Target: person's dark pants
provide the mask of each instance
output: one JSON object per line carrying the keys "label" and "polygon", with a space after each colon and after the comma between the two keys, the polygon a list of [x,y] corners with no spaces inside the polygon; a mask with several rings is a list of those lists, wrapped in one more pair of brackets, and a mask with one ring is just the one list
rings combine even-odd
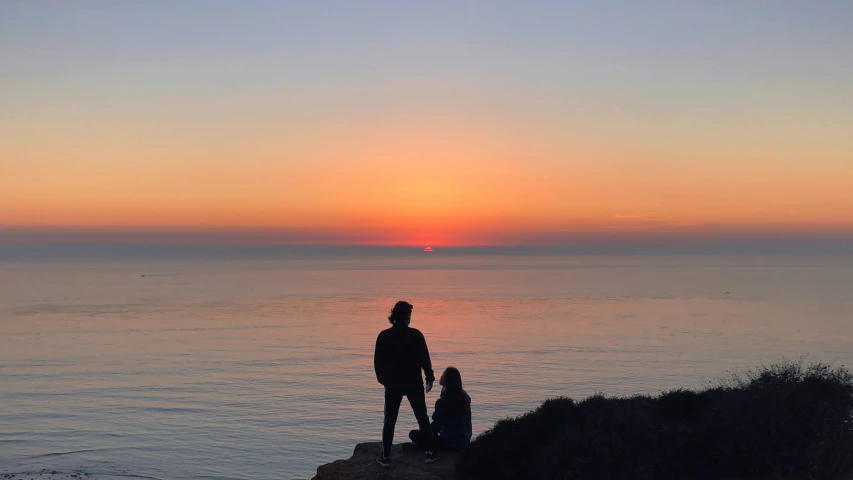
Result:
{"label": "person's dark pants", "polygon": [[403,396],[407,397],[409,403],[413,410],[419,425],[420,431],[428,441],[423,445],[426,450],[432,450],[432,433],[425,400],[425,395],[423,386],[414,385],[410,387],[386,387],[385,394],[384,421],[382,433],[383,453],[384,456],[389,456],[393,440],[395,426]]}
{"label": "person's dark pants", "polygon": [[[431,440],[430,444],[433,451],[440,452],[456,452],[461,451],[461,448],[455,448],[446,444],[443,438],[439,435],[434,435]],[[411,441],[421,448],[425,450],[427,449],[425,440],[420,430],[410,430],[409,437]]]}

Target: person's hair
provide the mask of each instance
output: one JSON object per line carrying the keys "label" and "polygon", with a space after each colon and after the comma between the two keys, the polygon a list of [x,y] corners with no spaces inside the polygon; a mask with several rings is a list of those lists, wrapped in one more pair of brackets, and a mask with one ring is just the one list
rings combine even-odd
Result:
{"label": "person's hair", "polygon": [[467,407],[468,398],[466,393],[463,389],[461,375],[458,369],[452,366],[446,368],[444,372],[444,391],[442,396],[447,405],[450,410],[462,409]]}
{"label": "person's hair", "polygon": [[389,322],[392,324],[396,324],[397,321],[407,318],[411,313],[413,309],[413,306],[407,302],[403,301],[398,301],[393,308],[388,318]]}

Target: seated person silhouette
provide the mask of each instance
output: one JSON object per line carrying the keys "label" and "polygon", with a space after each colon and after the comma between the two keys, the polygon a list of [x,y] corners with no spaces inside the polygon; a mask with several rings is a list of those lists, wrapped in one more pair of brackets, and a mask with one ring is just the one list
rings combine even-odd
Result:
{"label": "seated person silhouette", "polygon": [[460,371],[453,367],[448,367],[440,377],[439,383],[442,387],[440,398],[436,401],[431,428],[433,436],[431,444],[423,438],[423,430],[411,430],[408,437],[416,444],[422,448],[432,448],[436,451],[445,451],[450,452],[461,451],[470,441],[472,433],[471,399],[462,386],[462,381]]}

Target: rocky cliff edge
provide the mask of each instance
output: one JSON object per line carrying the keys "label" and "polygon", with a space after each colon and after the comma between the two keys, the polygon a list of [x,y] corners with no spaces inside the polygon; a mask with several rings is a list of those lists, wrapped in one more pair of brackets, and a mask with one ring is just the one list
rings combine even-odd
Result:
{"label": "rocky cliff edge", "polygon": [[340,460],[318,467],[316,476],[312,480],[445,480],[451,480],[458,453],[438,453],[438,459],[432,464],[424,464],[424,453],[411,443],[397,444],[392,447],[392,467],[386,469],[377,464],[376,460],[381,452],[381,442],[357,444],[351,458],[344,460]]}

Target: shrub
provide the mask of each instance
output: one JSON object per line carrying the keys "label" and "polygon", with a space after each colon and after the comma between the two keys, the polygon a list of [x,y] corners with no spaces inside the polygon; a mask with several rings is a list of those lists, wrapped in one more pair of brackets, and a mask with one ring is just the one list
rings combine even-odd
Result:
{"label": "shrub", "polygon": [[654,397],[640,395],[624,398],[593,396],[579,402],[566,398],[549,399],[535,410],[520,417],[502,420],[477,438],[460,456],[453,478],[460,479],[724,479],[802,479],[853,480],[853,377],[844,367],[832,368],[823,364],[805,365],[800,361],[744,372],[701,391],[673,390]]}

